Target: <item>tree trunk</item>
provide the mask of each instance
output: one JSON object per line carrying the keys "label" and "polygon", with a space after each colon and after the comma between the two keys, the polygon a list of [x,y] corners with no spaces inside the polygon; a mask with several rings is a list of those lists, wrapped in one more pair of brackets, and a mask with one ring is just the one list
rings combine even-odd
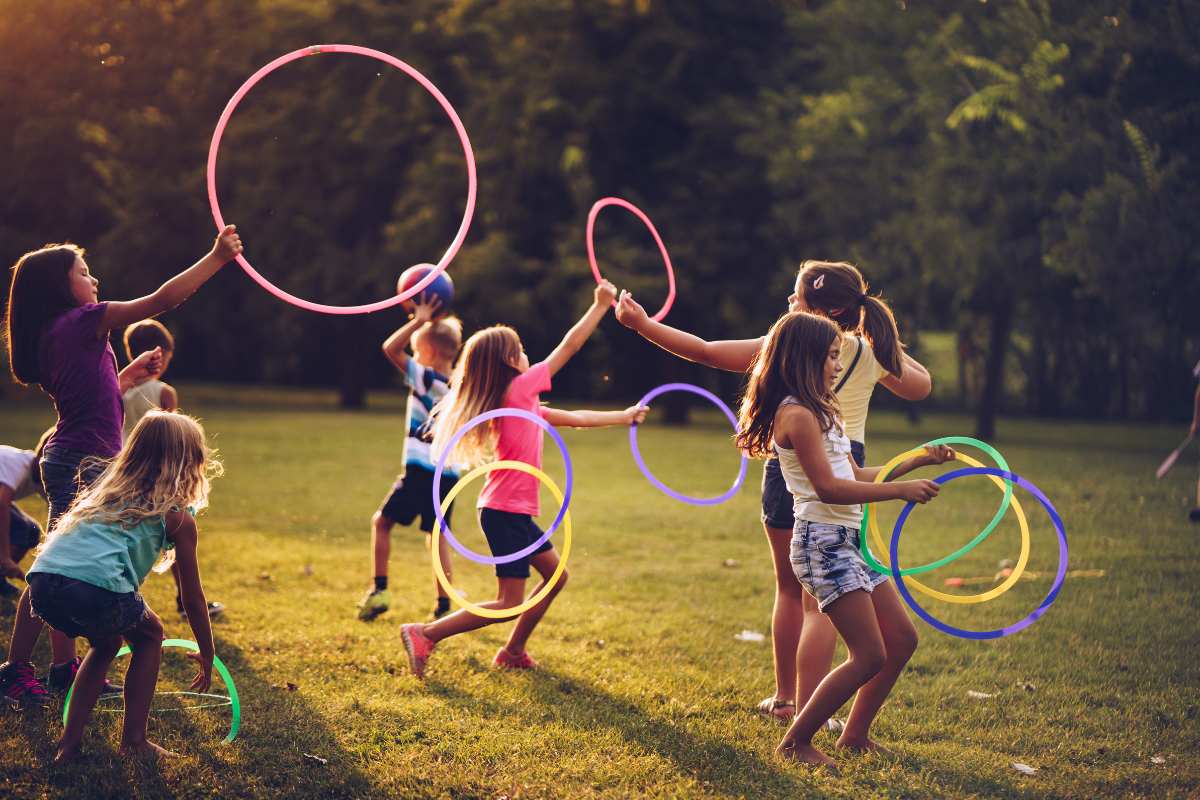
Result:
{"label": "tree trunk", "polygon": [[1011,308],[1005,307],[995,311],[992,319],[990,343],[985,368],[985,383],[977,412],[975,438],[990,442],[995,436],[995,419],[1003,393],[1005,366],[1008,342],[1011,328]]}
{"label": "tree trunk", "polygon": [[364,315],[349,315],[339,324],[341,343],[340,351],[342,358],[342,375],[340,391],[340,407],[344,409],[361,409],[365,407],[366,389],[362,365],[363,357],[362,345],[366,330]]}
{"label": "tree trunk", "polygon": [[[663,420],[665,424],[683,426],[689,424],[689,412],[691,393],[680,391],[671,391],[660,396],[663,403]],[[677,358],[672,357],[668,360],[664,375],[667,383],[685,382],[688,377],[686,363]]]}

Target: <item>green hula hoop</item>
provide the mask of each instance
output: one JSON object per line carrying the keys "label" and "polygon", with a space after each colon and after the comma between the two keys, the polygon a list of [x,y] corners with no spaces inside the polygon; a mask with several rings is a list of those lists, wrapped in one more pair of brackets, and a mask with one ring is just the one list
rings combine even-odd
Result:
{"label": "green hula hoop", "polygon": [[[240,704],[235,686],[227,669],[218,657],[214,656],[214,666],[229,691],[229,703],[206,706],[201,706],[197,708],[231,706],[232,712],[232,720],[230,732],[222,742],[230,744],[236,736],[240,726]],[[162,647],[179,647],[194,652],[199,652],[199,647],[195,642],[178,639],[163,640]],[[65,725],[73,691],[73,683],[64,704],[63,721]],[[125,645],[115,656],[119,657],[131,653],[131,649]],[[206,696],[221,697],[217,695],[202,695]],[[181,694],[200,694],[198,693],[177,693]]]}
{"label": "green hula hoop", "polygon": [[[956,552],[938,561],[922,566],[899,570],[901,575],[909,575],[927,572],[950,563],[970,551],[987,537],[1000,522],[1010,505],[1012,494],[1012,480],[1004,479],[1005,491],[1001,506],[987,527],[972,541]],[[986,443],[969,437],[945,437],[925,443],[922,447],[950,444],[965,444],[982,450],[994,459],[1001,470],[1010,472],[1006,462],[997,450]],[[886,575],[891,574],[892,570],[881,565],[870,552],[866,539],[871,504],[863,504],[863,513],[860,530],[860,550],[867,564],[876,572]]]}

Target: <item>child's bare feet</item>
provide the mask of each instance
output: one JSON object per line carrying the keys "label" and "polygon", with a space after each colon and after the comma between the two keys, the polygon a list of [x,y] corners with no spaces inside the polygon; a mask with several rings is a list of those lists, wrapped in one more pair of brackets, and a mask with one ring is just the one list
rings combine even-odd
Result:
{"label": "child's bare feet", "polygon": [[82,755],[82,748],[81,743],[67,745],[60,743],[56,754],[55,763],[66,764],[74,761]]}
{"label": "child's bare feet", "polygon": [[788,745],[780,744],[775,753],[782,758],[805,764],[817,766],[828,766],[834,768],[840,767],[837,762],[810,744],[801,746],[794,744]]}
{"label": "child's bare feet", "polygon": [[142,742],[133,744],[123,744],[118,751],[118,756],[122,758],[132,757],[178,758],[179,754],[167,750],[147,740]]}
{"label": "child's bare feet", "polygon": [[866,752],[876,752],[882,755],[894,755],[893,751],[869,738],[861,741],[848,739],[844,735],[837,743],[836,747],[840,748]]}

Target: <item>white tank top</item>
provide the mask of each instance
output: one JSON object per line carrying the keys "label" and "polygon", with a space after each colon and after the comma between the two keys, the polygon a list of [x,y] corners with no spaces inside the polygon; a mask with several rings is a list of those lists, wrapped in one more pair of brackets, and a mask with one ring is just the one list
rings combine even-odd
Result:
{"label": "white tank top", "polygon": [[125,418],[122,433],[122,442],[126,442],[133,429],[145,414],[152,410],[161,408],[160,399],[165,384],[157,379],[153,379],[143,384],[131,388],[123,394]]}
{"label": "white tank top", "polygon": [[[832,505],[821,502],[801,466],[794,450],[785,448],[776,444],[781,471],[794,500],[794,515],[797,521],[803,520],[857,529],[861,526],[862,505]],[[828,432],[823,435],[823,444],[836,478],[854,481],[855,477],[850,461],[850,440],[841,426],[835,421]],[[781,404],[800,404],[793,396],[787,396]]]}

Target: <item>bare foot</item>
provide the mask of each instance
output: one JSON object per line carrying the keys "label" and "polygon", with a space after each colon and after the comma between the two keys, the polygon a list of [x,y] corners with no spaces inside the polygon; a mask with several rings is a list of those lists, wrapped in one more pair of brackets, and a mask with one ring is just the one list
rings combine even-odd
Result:
{"label": "bare foot", "polygon": [[794,745],[786,746],[782,744],[776,749],[775,753],[782,758],[805,764],[817,766],[828,766],[834,768],[839,767],[839,763],[811,745]]}
{"label": "bare foot", "polygon": [[843,736],[838,742],[836,746],[839,748],[849,749],[864,752],[874,752],[884,755],[894,755],[893,751],[869,738],[865,738],[865,742],[851,741]]}
{"label": "bare foot", "polygon": [[60,745],[55,759],[55,763],[66,764],[74,761],[81,756],[82,752],[81,744],[75,744],[71,746]]}
{"label": "bare foot", "polygon": [[136,744],[123,744],[118,751],[118,756],[122,758],[135,757],[178,758],[179,754],[167,750],[147,740]]}

